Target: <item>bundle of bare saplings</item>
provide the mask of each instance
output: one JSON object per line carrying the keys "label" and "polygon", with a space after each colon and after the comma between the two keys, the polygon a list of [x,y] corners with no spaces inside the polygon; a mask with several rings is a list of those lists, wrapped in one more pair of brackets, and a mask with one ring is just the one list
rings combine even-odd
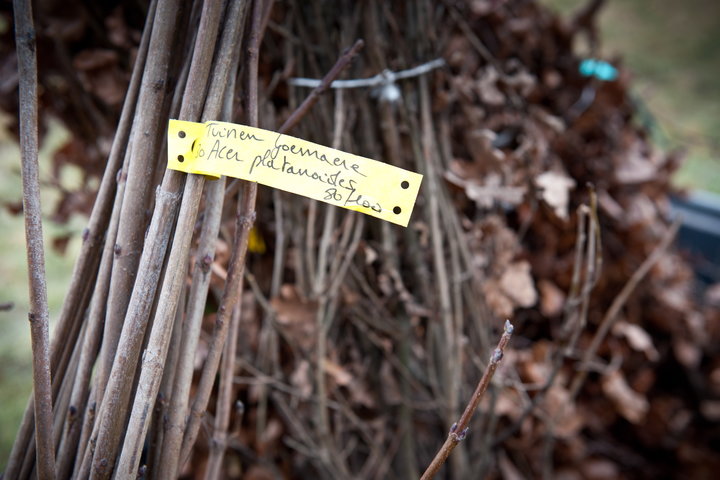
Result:
{"label": "bundle of bare saplings", "polygon": [[[88,172],[81,188],[62,191],[56,218],[65,219],[76,210],[92,212],[49,350],[51,383],[41,405],[29,403],[4,478],[24,479],[56,472],[57,478],[419,478],[435,458],[424,478],[643,478],[709,478],[720,466],[717,428],[720,387],[720,315],[693,298],[692,271],[671,246],[677,226],[668,220],[669,179],[680,161],[653,148],[640,121],[623,68],[616,79],[582,71],[572,45],[584,39],[590,56],[599,52],[594,20],[601,1],[593,1],[569,18],[561,18],[530,0],[420,1],[158,1],[113,6],[72,1],[36,11],[41,113],[60,117],[74,135],[55,156],[55,174],[71,162]],[[309,198],[231,178],[217,180],[167,169],[167,121],[229,121],[283,133],[423,174],[422,186],[407,228]],[[17,96],[3,94],[3,109],[17,109]],[[3,46],[3,63],[16,55]],[[46,411],[46,421],[35,422],[35,412]]]}

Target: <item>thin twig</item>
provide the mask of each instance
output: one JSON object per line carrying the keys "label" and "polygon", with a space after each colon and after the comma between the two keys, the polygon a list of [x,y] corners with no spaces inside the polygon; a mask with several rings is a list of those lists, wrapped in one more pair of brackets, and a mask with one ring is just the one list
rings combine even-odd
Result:
{"label": "thin twig", "polygon": [[30,308],[29,316],[33,358],[33,378],[37,471],[40,479],[53,479],[55,474],[55,460],[53,436],[53,424],[50,361],[49,320],[40,198],[38,155],[38,128],[37,65],[35,35],[30,0],[14,0],[15,33],[19,74],[19,122],[22,165],[23,199],[29,280]]}
{"label": "thin twig", "polygon": [[339,75],[350,63],[363,47],[365,42],[359,38],[350,49],[344,52],[329,72],[323,78],[321,82],[308,96],[298,108],[284,123],[281,128],[282,131],[290,131],[299,121],[309,111],[319,98],[318,97],[326,91]]}
{"label": "thin twig", "polygon": [[[333,236],[337,212],[337,208],[326,205],[324,226],[318,249],[317,270],[314,274],[313,296],[319,301],[316,313],[316,362],[315,379],[318,402],[316,413],[320,450],[320,461],[330,466],[336,462],[339,471],[348,476],[349,472],[345,463],[338,460],[340,456],[331,436],[327,402],[328,398],[325,383],[325,366],[327,347],[327,336],[333,318],[330,314],[329,304],[333,294],[330,290],[331,277],[334,272],[328,257],[332,251]],[[341,148],[341,139],[345,121],[343,95],[342,90],[336,90],[335,95],[335,118],[332,148],[337,149]],[[344,226],[344,233],[352,230],[352,224],[346,222]],[[338,245],[338,251],[345,252],[343,248]]]}
{"label": "thin twig", "polygon": [[660,259],[672,242],[681,224],[680,220],[676,220],[665,234],[661,241],[654,250],[634,273],[614,300],[604,316],[590,345],[584,352],[579,368],[570,384],[569,393],[569,402],[576,397],[588,374],[588,366],[608,332],[615,322],[621,309],[635,289],[650,270]]}
{"label": "thin twig", "polygon": [[[573,308],[573,314],[569,315],[565,326],[572,331],[567,339],[562,339],[566,342],[565,351],[560,354],[567,357],[575,348],[581,333],[586,326],[591,293],[599,278],[602,262],[602,248],[600,234],[600,226],[597,214],[597,198],[594,189],[590,187],[590,205],[585,214],[588,218],[587,247],[585,254],[584,280],[582,290],[575,293],[579,296],[580,304],[579,313]],[[571,301],[576,308],[576,299]]]}
{"label": "thin twig", "polygon": [[[460,338],[454,324],[454,312],[450,289],[453,283],[450,279],[446,246],[449,242],[446,232],[451,231],[442,224],[450,215],[443,212],[452,212],[453,208],[445,208],[443,204],[443,187],[440,179],[437,148],[434,139],[434,128],[431,111],[428,78],[419,77],[420,111],[422,135],[422,155],[428,181],[428,214],[431,233],[433,264],[438,281],[436,287],[439,298],[439,317],[441,321],[430,330],[432,339],[439,348],[435,357],[440,375],[442,393],[439,397],[445,399],[445,419],[449,422],[457,413],[456,407],[460,405],[459,392],[461,364],[459,344]],[[453,461],[461,471],[455,473],[463,477],[465,467],[460,464],[462,456]],[[438,331],[441,326],[443,331]]]}
{"label": "thin twig", "polygon": [[228,428],[230,424],[230,416],[232,409],[232,395],[234,383],[234,378],[240,318],[242,311],[242,299],[236,305],[231,318],[231,323],[223,354],[214,425],[214,430],[205,477],[206,480],[220,479],[223,460],[227,446],[228,434]]}
{"label": "thin twig", "polygon": [[472,397],[457,423],[453,424],[445,442],[422,476],[420,480],[428,480],[433,478],[437,473],[452,451],[467,435],[471,418],[483,397],[498,366],[504,355],[504,350],[508,343],[515,327],[507,319],[504,326],[504,331],[496,348],[493,352],[486,369],[474,392]]}
{"label": "thin twig", "polygon": [[[66,478],[77,455],[78,442],[81,434],[87,398],[90,387],[90,379],[92,371],[99,349],[103,328],[104,315],[109,287],[112,261],[114,240],[119,226],[119,209],[114,209],[110,224],[107,241],[103,252],[97,281],[87,320],[85,336],[82,343],[82,349],[72,388],[71,400],[64,429],[62,443],[58,455],[57,474],[58,478]],[[121,200],[120,194],[116,200]]]}
{"label": "thin twig", "polygon": [[[390,275],[394,280],[399,296],[405,304],[405,312],[411,312],[416,302],[405,285],[400,274],[401,256],[398,250],[395,231],[387,222],[383,222],[381,227],[383,242],[383,260],[385,267]],[[401,403],[399,419],[402,435],[402,443],[400,447],[401,463],[405,478],[415,478],[419,476],[415,460],[416,442],[413,434],[412,409],[407,400]],[[388,154],[389,163],[397,166],[402,165],[401,146],[395,111],[394,107],[387,102],[382,102],[379,106],[381,117],[381,131],[383,143]],[[402,332],[399,341],[399,351],[398,360],[406,369],[409,365],[411,344],[413,338],[410,324],[407,318],[398,318],[394,326]],[[410,399],[410,383],[405,375],[401,375],[401,391],[404,399]]]}
{"label": "thin twig", "polygon": [[186,413],[194,364],[194,353],[197,347],[207,294],[212,273],[210,267],[214,257],[215,241],[219,227],[222,208],[223,192],[225,183],[224,178],[208,185],[206,198],[207,208],[199,243],[190,294],[188,301],[188,310],[181,345],[181,353],[177,369],[173,394],[170,400],[169,415],[165,428],[166,432],[163,444],[163,460],[168,469],[168,479],[177,476],[175,471],[186,420]]}
{"label": "thin twig", "polygon": [[177,368],[169,409],[168,418],[163,428],[167,431],[161,446],[163,463],[168,470],[166,478],[175,478],[181,443],[185,428],[188,400],[194,367],[194,360],[210,281],[212,275],[210,267],[214,257],[215,245],[222,211],[225,177],[207,185],[206,200],[207,207],[199,242],[188,303],[188,308],[180,348],[181,352]]}
{"label": "thin twig", "polygon": [[183,329],[187,302],[188,287],[183,285],[178,304],[171,337],[166,358],[162,379],[155,403],[152,422],[149,433],[151,437],[146,441],[150,446],[147,456],[146,465],[150,465],[152,469],[150,473],[152,479],[157,478],[159,467],[165,465],[162,450],[166,431],[164,427],[169,413],[169,405],[179,362],[181,341],[184,333]]}
{"label": "thin twig", "polygon": [[245,263],[249,233],[255,221],[255,205],[257,193],[257,187],[255,183],[249,183],[243,190],[242,199],[239,203],[236,225],[236,233],[233,245],[233,252],[227,274],[226,285],[220,305],[217,313],[213,335],[205,365],[198,387],[198,392],[193,402],[180,455],[180,468],[186,462],[199,432],[200,423],[206,409],[215,379],[215,375],[219,366],[220,356],[225,343],[230,322],[228,318],[240,298],[241,284]]}
{"label": "thin twig", "polygon": [[73,472],[72,473],[71,478],[79,478],[79,472],[82,466],[82,461],[88,448],[89,441],[95,421],[97,404],[95,400],[95,395],[96,393],[95,386],[93,385],[88,396],[86,409],[84,415],[84,420],[80,434],[77,451],[75,453]]}

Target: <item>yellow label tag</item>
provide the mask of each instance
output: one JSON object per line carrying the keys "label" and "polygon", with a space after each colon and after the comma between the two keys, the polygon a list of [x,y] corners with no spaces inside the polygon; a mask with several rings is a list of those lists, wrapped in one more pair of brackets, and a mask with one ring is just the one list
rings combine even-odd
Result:
{"label": "yellow label tag", "polygon": [[252,181],[383,219],[404,226],[408,224],[422,179],[422,175],[377,161],[344,152],[276,132],[230,123],[213,121],[204,123],[170,120],[168,132],[168,168],[188,173],[201,174],[216,178],[223,175]]}

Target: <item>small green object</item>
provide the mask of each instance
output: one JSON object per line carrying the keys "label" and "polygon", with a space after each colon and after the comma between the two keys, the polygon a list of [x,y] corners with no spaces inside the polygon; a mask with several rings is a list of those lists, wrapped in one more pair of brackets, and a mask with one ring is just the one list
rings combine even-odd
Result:
{"label": "small green object", "polygon": [[602,60],[594,59],[585,59],[580,63],[579,72],[584,76],[593,76],[603,81],[615,81],[618,77],[618,70],[609,63]]}

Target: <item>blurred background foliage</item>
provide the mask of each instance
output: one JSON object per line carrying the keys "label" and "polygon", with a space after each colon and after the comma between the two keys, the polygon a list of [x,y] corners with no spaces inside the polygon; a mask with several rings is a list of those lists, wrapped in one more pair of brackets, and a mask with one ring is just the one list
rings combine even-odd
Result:
{"label": "blurred background foliage", "polygon": [[[615,65],[619,62],[633,74],[634,91],[638,101],[645,105],[644,112],[638,120],[648,125],[658,146],[664,149],[683,149],[686,153],[685,163],[674,179],[678,185],[720,193],[720,80],[720,3],[695,0],[680,2],[669,0],[608,0],[599,15],[601,56]],[[548,6],[564,15],[569,14],[586,2],[578,0],[541,0]],[[576,49],[583,49],[584,45],[575,45]]]}
{"label": "blurred background foliage", "polygon": [[[29,305],[23,216],[10,213],[8,205],[15,206],[22,197],[19,148],[6,129],[11,117],[3,111],[0,115],[0,185],[0,259],[0,303],[14,303],[12,310],[0,312],[0,403],[0,471],[2,470],[32,388],[31,349],[27,316]],[[48,296],[51,317],[51,321],[57,317],[65,295],[67,283],[80,245],[80,234],[87,220],[76,215],[68,224],[59,224],[49,220],[54,206],[57,201],[58,190],[45,188],[41,186],[44,221],[43,230],[46,249],[46,265]],[[57,121],[53,121],[42,143],[40,154],[41,181],[46,182],[50,176],[51,154],[64,144],[69,134]],[[61,183],[70,188],[79,178],[81,173],[72,167],[61,175]],[[71,234],[71,239],[63,253],[51,247],[54,238]]]}
{"label": "blurred background foliage", "polygon": [[[688,158],[674,180],[682,187],[720,192],[720,81],[720,4],[703,0],[687,0],[683,2],[668,0],[609,0],[600,15],[600,56],[614,64],[623,66],[633,73],[636,98],[645,105],[638,120],[650,127],[655,141],[661,149],[685,149]],[[12,214],[7,205],[16,205],[21,198],[19,150],[6,129],[14,113],[0,112],[0,217],[0,304],[15,303],[11,310],[0,313],[0,472],[4,466],[31,389],[31,357],[29,331],[26,318],[28,309],[27,278],[22,217]],[[51,320],[56,318],[62,304],[68,279],[77,253],[86,219],[76,215],[66,224],[53,223],[51,213],[58,192],[54,189],[44,189],[42,200],[46,215],[44,229]],[[51,183],[50,157],[67,139],[70,134],[57,122],[52,122],[41,144],[41,181]],[[580,0],[541,0],[549,7],[566,16],[585,2]],[[60,174],[59,183],[70,188],[82,177],[76,166],[68,165]],[[63,254],[52,248],[53,238],[70,235]],[[12,28],[11,24],[0,21],[0,31]],[[576,45],[580,52],[588,46]]]}

